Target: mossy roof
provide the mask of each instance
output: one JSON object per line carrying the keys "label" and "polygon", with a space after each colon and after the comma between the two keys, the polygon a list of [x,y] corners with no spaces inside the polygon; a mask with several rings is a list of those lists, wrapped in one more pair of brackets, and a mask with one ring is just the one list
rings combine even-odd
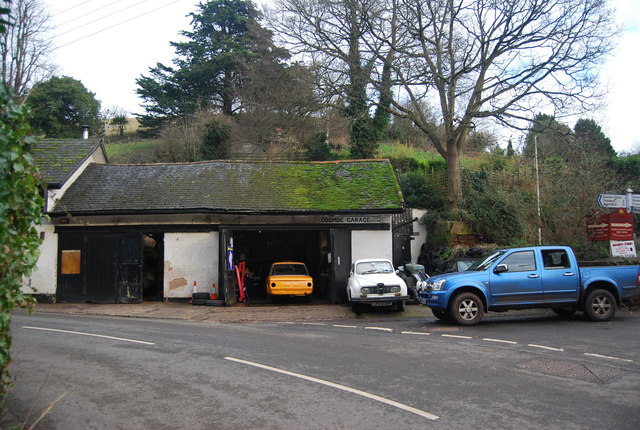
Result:
{"label": "mossy roof", "polygon": [[328,212],[395,213],[402,210],[403,200],[395,172],[388,160],[359,160],[332,162],[267,162],[213,161],[193,163],[128,165],[106,164],[90,164],[66,192],[55,212],[65,209],[73,214],[179,213],[184,212],[233,213],[324,213]]}
{"label": "mossy roof", "polygon": [[90,157],[93,152],[100,149],[104,152],[99,139],[86,140],[80,139],[44,139],[39,141],[32,151],[32,155],[45,183],[50,187],[60,187],[86,159]]}

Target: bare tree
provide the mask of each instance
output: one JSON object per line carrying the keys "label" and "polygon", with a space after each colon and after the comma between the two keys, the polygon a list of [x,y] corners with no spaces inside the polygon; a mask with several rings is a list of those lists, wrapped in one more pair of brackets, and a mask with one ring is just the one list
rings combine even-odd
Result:
{"label": "bare tree", "polygon": [[51,40],[47,37],[49,14],[41,0],[2,0],[2,7],[7,7],[10,11],[6,33],[0,35],[0,71],[2,78],[2,83],[12,89],[15,95],[23,102],[35,84],[51,77],[54,71],[54,66],[49,62],[48,55],[51,50]]}
{"label": "bare tree", "polygon": [[[385,1],[373,0],[275,0],[273,9],[266,11],[267,24],[288,48],[293,53],[308,64],[316,73],[316,87],[326,106],[340,107],[351,122],[352,153],[361,156],[372,155],[375,142],[389,121],[389,86],[390,68],[385,69],[382,59],[386,59],[381,49],[384,44],[381,32],[388,28],[384,14]],[[379,106],[376,113],[371,117],[371,106]]]}
{"label": "bare tree", "polygon": [[[392,30],[392,37],[382,36],[396,57],[392,67],[401,95],[393,102],[394,114],[409,119],[427,135],[448,163],[448,197],[454,209],[462,197],[459,160],[462,148],[467,141],[470,133],[483,119],[490,118],[510,127],[525,128],[523,121],[531,120],[536,112],[549,111],[556,117],[593,110],[602,96],[602,89],[597,80],[598,67],[611,48],[618,31],[613,21],[614,14],[605,0],[392,0],[393,9],[387,15],[397,14],[397,25]],[[433,108],[430,112],[419,108],[426,104]]]}

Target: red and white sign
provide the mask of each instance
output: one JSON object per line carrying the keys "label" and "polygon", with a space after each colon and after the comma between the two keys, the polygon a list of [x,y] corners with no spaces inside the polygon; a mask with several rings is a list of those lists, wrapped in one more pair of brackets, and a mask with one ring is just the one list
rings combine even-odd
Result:
{"label": "red and white sign", "polygon": [[596,215],[587,220],[587,224],[586,229],[589,239],[593,241],[605,240],[618,241],[629,241],[634,239],[634,221],[633,214],[628,213],[625,209],[619,209],[615,212],[610,214],[602,214]]}
{"label": "red and white sign", "polygon": [[611,250],[612,257],[634,258],[637,256],[636,253],[635,244],[633,240],[627,241],[610,241]]}

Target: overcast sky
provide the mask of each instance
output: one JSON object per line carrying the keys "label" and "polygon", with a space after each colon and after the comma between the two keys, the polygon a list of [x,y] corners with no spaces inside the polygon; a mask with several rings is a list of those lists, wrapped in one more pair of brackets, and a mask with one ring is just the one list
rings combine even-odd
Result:
{"label": "overcast sky", "polygon": [[[103,109],[118,107],[130,113],[142,113],[137,96],[135,80],[158,62],[170,65],[175,53],[169,42],[180,40],[178,32],[190,29],[190,20],[185,16],[196,9],[198,0],[47,0],[52,17],[54,44],[52,59],[59,67],[59,74],[69,76],[81,81],[89,91],[94,92]],[[603,84],[609,87],[608,107],[605,111],[593,113],[592,118],[601,125],[616,151],[640,150],[640,131],[635,123],[638,119],[637,103],[640,98],[640,80],[638,76],[640,61],[640,0],[613,0],[619,22],[624,25],[624,34],[617,48],[603,70]]]}

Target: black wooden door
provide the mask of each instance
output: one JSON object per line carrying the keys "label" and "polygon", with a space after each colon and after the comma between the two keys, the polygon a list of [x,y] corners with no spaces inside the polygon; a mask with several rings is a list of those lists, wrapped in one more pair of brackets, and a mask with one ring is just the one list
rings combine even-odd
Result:
{"label": "black wooden door", "polygon": [[85,282],[85,301],[95,303],[118,303],[118,291],[117,286],[119,266],[119,257],[121,241],[121,236],[116,234],[87,235],[85,245],[85,253],[86,258],[84,262]]}
{"label": "black wooden door", "polygon": [[351,231],[342,229],[331,229],[331,286],[329,294],[329,299],[331,303],[341,303],[347,301],[346,287],[349,275],[351,262]]}
{"label": "black wooden door", "polygon": [[121,238],[121,245],[120,262],[118,274],[118,279],[119,299],[120,303],[140,303],[142,299],[143,254],[143,246],[142,235],[135,234],[125,235]]}
{"label": "black wooden door", "polygon": [[84,241],[84,237],[80,235],[59,235],[58,244],[58,273],[56,297],[56,302],[83,302],[85,294],[84,287],[84,272],[82,268]]}

